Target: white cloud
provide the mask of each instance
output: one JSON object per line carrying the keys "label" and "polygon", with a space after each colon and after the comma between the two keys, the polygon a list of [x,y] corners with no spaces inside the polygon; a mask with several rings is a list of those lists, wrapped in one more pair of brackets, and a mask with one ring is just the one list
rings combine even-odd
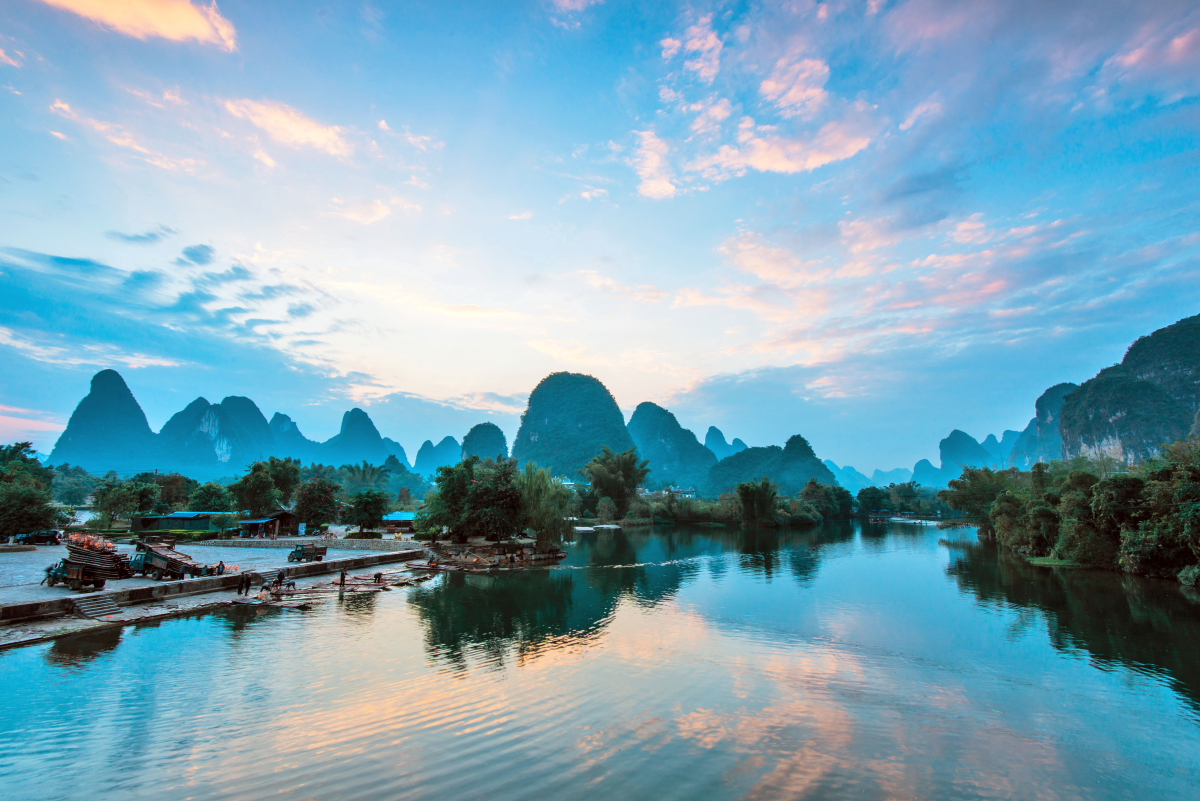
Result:
{"label": "white cloud", "polygon": [[512,214],[507,216],[507,219],[512,220],[526,220],[532,218],[534,212],[530,211],[523,211],[521,212]]}
{"label": "white cloud", "polygon": [[912,128],[919,118],[923,116],[939,114],[942,110],[941,104],[936,100],[931,98],[924,101],[914,108],[908,117],[898,128],[906,131]]}
{"label": "white cloud", "polygon": [[698,133],[715,133],[720,131],[722,123],[732,115],[732,105],[728,99],[721,98],[688,106],[688,110],[700,112],[692,124],[692,130]]}
{"label": "white cloud", "polygon": [[237,46],[236,31],[232,23],[222,16],[215,1],[208,5],[197,5],[187,0],[40,0],[45,4],[72,12],[118,32],[143,40],[154,37],[177,41],[193,40],[202,43],[216,45],[232,52]]}
{"label": "white cloud", "polygon": [[[132,151],[142,160],[155,166],[172,171],[181,170],[191,172],[204,163],[196,159],[173,159],[146,147],[131,133],[120,125],[88,117],[77,112],[66,102],[57,99],[50,108],[52,112],[90,128],[104,136],[109,142]],[[64,135],[51,131],[52,135],[62,139],[67,139]]]}
{"label": "white cloud", "polygon": [[[392,207],[377,198],[370,201],[353,205],[340,210],[332,212],[333,216],[340,217],[364,225],[370,225],[380,221],[391,215]],[[344,202],[335,198],[333,203],[338,204]]]}
{"label": "white cloud", "polygon": [[392,130],[387,124],[386,120],[381,119],[378,123],[378,128],[384,131],[391,132]]}
{"label": "white cloud", "polygon": [[827,64],[820,59],[783,57],[777,62],[771,76],[761,83],[760,91],[763,96],[774,103],[783,117],[810,117],[820,110],[827,100],[827,94],[824,87],[830,77],[830,70]]}
{"label": "white cloud", "polygon": [[345,157],[352,154],[353,149],[343,136],[344,129],[338,126],[323,125],[285,104],[273,101],[257,101],[243,99],[226,101],[224,105],[230,113],[255,125],[277,141],[294,148],[311,147],[337,157]]}
{"label": "white cloud", "polygon": [[[18,68],[22,67],[21,63],[11,56],[8,55],[5,50],[0,49],[0,64],[6,64],[6,65]],[[16,54],[19,56],[22,54],[18,53]]]}
{"label": "white cloud", "polygon": [[638,187],[638,192],[644,196],[656,199],[666,199],[674,196],[677,188],[671,181],[672,176],[667,161],[669,146],[652,131],[636,131],[640,139],[640,147],[632,163],[642,180]]}
{"label": "white cloud", "polygon": [[[685,62],[685,68],[696,73],[704,81],[711,84],[720,70],[720,59],[723,43],[712,28],[712,14],[703,17],[685,33],[683,47],[686,52],[696,54],[696,57]],[[664,57],[667,50],[664,46]]]}
{"label": "white cloud", "polygon": [[254,152],[254,158],[270,168],[277,166],[277,162],[268,154],[260,148]]}
{"label": "white cloud", "polygon": [[151,366],[173,367],[182,366],[187,363],[138,353],[124,353],[111,346],[72,343],[71,347],[40,344],[6,327],[0,327],[0,344],[16,349],[27,357],[40,362],[64,365],[125,366],[133,369]]}
{"label": "white cloud", "polygon": [[588,284],[594,288],[604,290],[639,302],[650,303],[659,303],[668,296],[668,292],[651,285],[645,285],[633,286],[622,283],[593,271],[588,270],[581,272]]}
{"label": "white cloud", "polygon": [[669,60],[678,54],[683,44],[681,40],[673,38],[666,38],[660,41],[662,48],[662,56],[664,60]]}

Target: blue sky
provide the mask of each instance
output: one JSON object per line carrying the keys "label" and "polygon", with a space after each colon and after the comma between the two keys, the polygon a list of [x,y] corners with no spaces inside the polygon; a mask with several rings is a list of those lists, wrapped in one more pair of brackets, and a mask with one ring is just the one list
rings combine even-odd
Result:
{"label": "blue sky", "polygon": [[10,0],[0,11],[0,439],[30,438],[48,450],[97,368],[120,369],[157,427],[196,396],[250,395],[265,411],[290,413],[312,439],[332,436],[345,409],[358,404],[409,450],[491,418],[513,435],[527,393],[549,371],[572,370],[599,376],[628,412],[644,399],[664,404],[701,435],[710,423],[757,445],[804,433],[823,457],[867,471],[937,458],[936,442],[956,426],[978,437],[1026,425],[1039,392],[1062,380],[1081,381],[1119,359],[1133,338],[1200,311],[1197,151],[1200,80],[1200,12],[1194,3],[885,1],[655,4],[580,0],[497,3],[368,3]]}

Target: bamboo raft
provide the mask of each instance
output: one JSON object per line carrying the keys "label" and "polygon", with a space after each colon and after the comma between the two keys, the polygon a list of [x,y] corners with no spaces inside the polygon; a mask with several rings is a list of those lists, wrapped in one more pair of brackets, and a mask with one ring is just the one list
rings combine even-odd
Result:
{"label": "bamboo raft", "polygon": [[232,603],[237,605],[288,609],[307,610],[311,609],[311,606],[305,603],[280,601],[276,600],[267,601],[249,598],[240,598],[233,601]]}

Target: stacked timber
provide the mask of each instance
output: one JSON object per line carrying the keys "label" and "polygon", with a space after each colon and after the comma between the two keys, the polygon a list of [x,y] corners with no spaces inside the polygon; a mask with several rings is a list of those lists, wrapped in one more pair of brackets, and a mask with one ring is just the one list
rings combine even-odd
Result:
{"label": "stacked timber", "polygon": [[68,552],[67,562],[69,566],[85,567],[92,576],[102,579],[121,579],[132,575],[129,565],[129,558],[117,552],[115,544],[101,537],[78,533],[69,536],[66,545]]}

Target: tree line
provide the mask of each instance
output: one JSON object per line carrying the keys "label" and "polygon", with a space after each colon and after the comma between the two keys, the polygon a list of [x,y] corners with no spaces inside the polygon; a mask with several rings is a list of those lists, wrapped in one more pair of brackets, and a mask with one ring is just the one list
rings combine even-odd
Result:
{"label": "tree line", "polygon": [[1158,456],[1125,469],[1112,464],[1081,459],[1036,464],[1030,471],[967,468],[940,496],[953,508],[963,513],[962,523],[978,526],[980,534],[1025,557],[1060,560],[1078,565],[1172,579],[1193,587],[1200,583],[1200,439],[1195,437],[1164,447]]}

